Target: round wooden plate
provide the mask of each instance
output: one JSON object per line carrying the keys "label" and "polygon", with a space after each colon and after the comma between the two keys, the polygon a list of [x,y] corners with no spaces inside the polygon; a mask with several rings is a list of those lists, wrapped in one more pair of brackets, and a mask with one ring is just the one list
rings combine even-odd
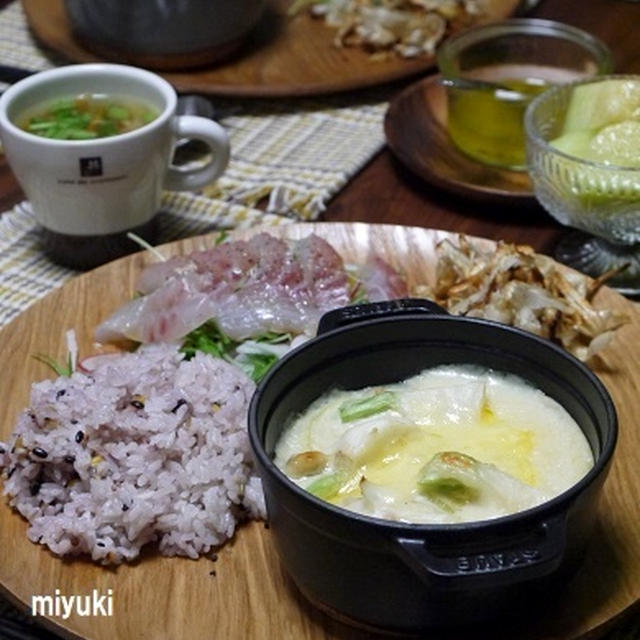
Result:
{"label": "round wooden plate", "polygon": [[[23,608],[28,608],[33,595],[54,594],[56,589],[63,595],[113,592],[113,616],[48,618],[42,621],[65,637],[98,640],[133,637],[138,640],[283,638],[299,640],[356,639],[373,637],[340,624],[309,606],[282,571],[266,525],[257,521],[241,527],[233,541],[223,547],[216,561],[161,557],[150,548],[138,562],[109,570],[85,560],[62,560],[26,538],[26,521],[2,501],[0,505],[0,590]],[[485,638],[554,639],[577,638],[605,623],[635,603],[640,592],[640,540],[637,535],[640,507],[632,488],[637,482],[637,461],[640,454],[636,425],[640,403],[638,385],[640,378],[640,314],[629,301],[606,288],[598,294],[597,305],[626,311],[634,321],[621,329],[613,342],[603,353],[596,370],[610,390],[620,414],[620,441],[602,499],[600,523],[585,563],[565,588],[565,597],[556,609],[534,617],[522,628],[503,636],[494,629]],[[139,271],[155,258],[149,253],[138,253],[79,276],[28,309],[0,332],[4,374],[0,380],[0,440],[8,439],[18,413],[27,405],[31,382],[51,376],[50,370],[29,355],[42,352],[62,360],[66,354],[65,331],[74,327],[82,356],[93,352],[92,333],[97,323],[130,297]],[[296,239],[313,231],[330,241],[349,263],[363,261],[371,249],[406,273],[410,284],[433,281],[435,243],[454,234],[422,228],[368,224],[307,223],[268,228],[269,233]],[[212,245],[212,238],[204,236],[160,247],[166,256]],[[233,237],[248,237],[254,230],[233,233]],[[478,631],[473,638],[485,637]]]}
{"label": "round wooden plate", "polygon": [[[293,0],[269,0],[268,9],[263,19],[244,45],[234,56],[217,65],[177,72],[159,72],[180,91],[240,96],[297,96],[330,93],[376,85],[415,75],[434,67],[434,56],[427,56],[416,59],[403,59],[392,57],[386,60],[372,60],[369,53],[357,48],[337,48],[332,45],[335,30],[325,26],[321,20],[314,20],[306,12],[289,19],[286,13]],[[105,60],[87,50],[73,37],[63,0],[21,0],[32,31],[46,46],[76,62]],[[514,13],[519,4],[519,0],[488,0],[486,13],[477,22],[488,22],[506,18]],[[119,56],[115,55],[108,60],[136,63],[135,59]]]}
{"label": "round wooden plate", "polygon": [[387,111],[384,124],[387,143],[399,160],[424,180],[448,191],[484,202],[509,203],[520,203],[534,199],[531,183],[527,173],[504,170],[479,163],[468,157],[455,147],[447,132],[447,102],[445,89],[440,82],[440,76],[436,75],[416,82],[401,93],[391,102]]}

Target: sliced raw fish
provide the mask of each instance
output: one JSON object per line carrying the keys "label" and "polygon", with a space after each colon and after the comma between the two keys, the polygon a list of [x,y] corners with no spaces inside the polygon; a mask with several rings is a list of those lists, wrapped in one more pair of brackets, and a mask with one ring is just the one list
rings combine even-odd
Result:
{"label": "sliced raw fish", "polygon": [[371,255],[365,264],[357,270],[357,275],[362,284],[368,301],[373,302],[408,297],[409,293],[405,278],[395,270],[392,266],[377,255]]}
{"label": "sliced raw fish", "polygon": [[[177,341],[209,319],[215,319],[221,330],[232,338],[240,340],[269,331],[314,334],[320,318],[326,311],[349,304],[352,288],[342,259],[329,243],[313,233],[298,241],[285,241],[262,232],[249,240],[224,243],[211,248],[152,265],[143,271],[136,288],[142,295],[120,308],[98,327],[94,336],[101,342],[131,339],[141,342]],[[378,291],[407,290],[397,286],[395,290],[386,284],[400,282],[399,276],[381,261],[368,267],[367,276]]]}

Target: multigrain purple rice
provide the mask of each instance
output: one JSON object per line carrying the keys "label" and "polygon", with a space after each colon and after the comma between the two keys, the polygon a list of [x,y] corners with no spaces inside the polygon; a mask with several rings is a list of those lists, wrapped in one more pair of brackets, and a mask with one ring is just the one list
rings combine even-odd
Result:
{"label": "multigrain purple rice", "polygon": [[[134,559],[146,543],[156,543],[161,554],[195,557],[210,552],[232,536],[240,519],[265,517],[265,509],[260,481],[253,469],[246,429],[246,412],[255,385],[237,367],[202,353],[186,362],[175,346],[155,344],[104,359],[93,371],[36,383],[32,388],[30,406],[20,415],[9,445],[0,444],[0,474],[9,503],[29,521],[28,537],[60,555],[88,554],[96,561],[107,565]],[[144,410],[130,407],[131,398],[144,398]]]}

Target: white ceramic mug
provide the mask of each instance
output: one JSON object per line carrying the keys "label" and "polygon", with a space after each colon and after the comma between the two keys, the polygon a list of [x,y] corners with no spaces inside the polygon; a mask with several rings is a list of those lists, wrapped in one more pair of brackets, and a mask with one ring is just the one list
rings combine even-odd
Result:
{"label": "white ceramic mug", "polygon": [[[38,222],[48,231],[67,236],[90,237],[116,233],[140,227],[150,221],[159,210],[162,190],[193,190],[212,182],[222,174],[228,164],[230,148],[227,134],[219,124],[206,118],[176,115],[177,95],[171,85],[156,74],[132,66],[98,63],[71,65],[38,73],[11,86],[0,98],[0,135],[9,164],[28,198]],[[114,136],[85,140],[61,140],[42,137],[27,132],[16,126],[16,120],[27,110],[48,101],[84,93],[105,94],[119,98],[126,98],[150,104],[160,115],[140,128]],[[211,149],[211,163],[190,170],[179,169],[170,165],[175,144],[178,138],[192,138],[204,141]]]}

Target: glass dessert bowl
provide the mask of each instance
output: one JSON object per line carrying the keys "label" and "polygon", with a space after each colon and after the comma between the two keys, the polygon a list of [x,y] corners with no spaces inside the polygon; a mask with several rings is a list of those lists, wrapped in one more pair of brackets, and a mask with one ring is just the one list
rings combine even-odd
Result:
{"label": "glass dessert bowl", "polygon": [[612,270],[616,272],[606,283],[626,295],[640,295],[640,75],[610,75],[554,87],[533,100],[525,114],[526,151],[530,177],[536,197],[549,214],[561,223],[577,230],[563,238],[556,249],[556,256],[560,261],[593,277],[598,277]]}

